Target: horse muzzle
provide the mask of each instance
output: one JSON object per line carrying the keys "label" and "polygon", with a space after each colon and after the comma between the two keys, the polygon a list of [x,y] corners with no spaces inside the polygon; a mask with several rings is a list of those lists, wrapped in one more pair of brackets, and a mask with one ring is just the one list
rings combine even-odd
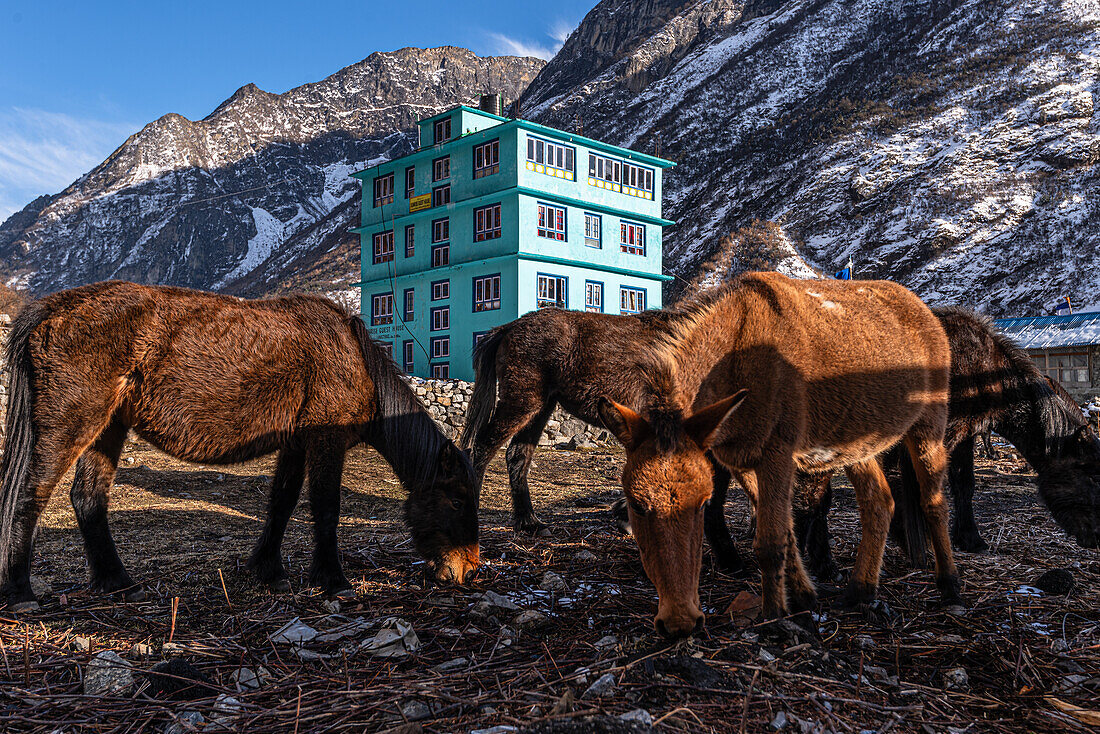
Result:
{"label": "horse muzzle", "polygon": [[480,566],[479,544],[475,543],[465,546],[458,546],[444,552],[435,572],[437,579],[441,581],[449,581],[462,585],[468,576]]}

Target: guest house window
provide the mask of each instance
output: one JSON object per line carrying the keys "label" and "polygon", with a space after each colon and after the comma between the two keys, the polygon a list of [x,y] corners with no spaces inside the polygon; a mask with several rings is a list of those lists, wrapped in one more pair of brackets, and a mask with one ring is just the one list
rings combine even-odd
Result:
{"label": "guest house window", "polygon": [[537,234],[539,236],[562,241],[566,241],[566,216],[565,209],[547,204],[538,205]]}
{"label": "guest house window", "polygon": [[449,219],[445,218],[432,221],[432,242],[435,243],[443,242],[449,240]]}
{"label": "guest house window", "polygon": [[404,322],[412,322],[415,316],[414,299],[414,289],[410,288],[404,290]]}
{"label": "guest house window", "polygon": [[430,331],[440,331],[449,329],[449,306],[443,306],[431,310],[431,318]]}
{"label": "guest house window", "polygon": [[527,143],[527,168],[536,172],[570,180],[574,180],[575,162],[575,153],[574,148],[538,138],[528,136]]}
{"label": "guest house window", "polygon": [[585,310],[591,312],[603,312],[603,284],[595,281],[586,281],[585,286]]}
{"label": "guest house window", "polygon": [[497,173],[499,170],[499,140],[496,139],[474,147],[473,152],[474,161],[473,170],[473,176],[475,179]]}
{"label": "guest house window", "polygon": [[393,320],[393,293],[381,293],[372,296],[371,324],[375,326],[388,324],[392,324]]}
{"label": "guest house window", "polygon": [[474,296],[473,311],[479,312],[499,309],[501,305],[500,294],[500,274],[477,278],[473,279],[473,292]]}
{"label": "guest house window", "polygon": [[442,267],[449,265],[449,243],[431,246],[431,267],[435,268]]}
{"label": "guest house window", "polygon": [[405,228],[405,257],[410,258],[414,256],[415,252],[415,225],[407,225]]}
{"label": "guest house window", "polygon": [[407,199],[412,198],[415,190],[415,167],[407,167],[405,170],[405,198]]}
{"label": "guest house window", "polygon": [[481,207],[474,210],[474,241],[477,242],[501,237],[501,204],[494,204],[489,206]]}
{"label": "guest house window", "polygon": [[450,184],[435,187],[432,192],[432,206],[434,207],[443,206],[449,204],[451,200]]}
{"label": "guest house window", "polygon": [[537,279],[537,306],[541,308],[548,307],[567,308],[567,278],[556,276],[538,274]]}
{"label": "guest house window", "polygon": [[375,178],[373,186],[374,188],[374,207],[392,204],[394,200],[394,173],[389,173]]}
{"label": "guest house window", "polygon": [[435,145],[450,140],[451,136],[451,118],[449,117],[436,121],[433,126],[433,141]]}
{"label": "guest house window", "polygon": [[622,192],[630,195],[649,199],[653,199],[653,170],[624,161],[622,171]]}
{"label": "guest house window", "polygon": [[473,348],[476,349],[477,347],[484,338],[488,336],[489,332],[487,331],[480,332],[473,332]]}
{"label": "guest house window", "polygon": [[1077,386],[1086,386],[1090,385],[1089,368],[1089,356],[1086,351],[1072,350],[1057,350],[1041,353],[1033,353],[1032,357],[1038,369],[1046,375],[1064,385]]}
{"label": "guest house window", "polygon": [[590,247],[597,248],[602,248],[601,237],[602,221],[599,215],[589,213],[585,213],[585,244]]}
{"label": "guest house window", "polygon": [[438,364],[432,364],[431,369],[431,375],[432,379],[449,379],[449,363],[440,363]]}
{"label": "guest house window", "polygon": [[379,345],[388,357],[392,358],[393,354],[393,345],[389,342],[379,342]]}
{"label": "guest house window", "polygon": [[645,230],[644,226],[626,222],[622,222],[620,230],[621,234],[621,251],[626,253],[645,256]]}
{"label": "guest house window", "polygon": [[373,236],[373,263],[377,264],[394,260],[394,245],[393,230],[384,232],[376,233]]}
{"label": "guest house window", "polygon": [[646,291],[642,289],[626,287],[625,286],[620,289],[621,299],[621,313],[626,314],[635,314],[645,310],[646,306]]}
{"label": "guest house window", "polygon": [[436,281],[431,284],[431,301],[443,300],[449,298],[449,280],[444,280],[440,281]]}
{"label": "guest house window", "polygon": [[405,340],[403,343],[403,368],[406,374],[411,374],[414,370],[414,344],[413,340]]}
{"label": "guest house window", "polygon": [[432,359],[444,359],[449,358],[449,336],[435,337],[430,340],[431,355]]}
{"label": "guest house window", "polygon": [[446,179],[450,177],[450,160],[449,155],[433,160],[433,182],[437,182]]}

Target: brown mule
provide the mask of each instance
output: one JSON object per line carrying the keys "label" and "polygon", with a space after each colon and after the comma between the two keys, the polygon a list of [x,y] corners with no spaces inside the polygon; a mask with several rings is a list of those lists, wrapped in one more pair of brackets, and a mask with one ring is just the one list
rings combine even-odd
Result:
{"label": "brown mule", "polygon": [[387,459],[409,494],[404,513],[415,545],[440,577],[460,582],[478,562],[476,488],[471,464],[429,417],[391,360],[370,338],[362,320],[322,298],[301,296],[252,301],[183,289],[105,282],[51,294],[28,305],[13,323],[7,348],[11,373],[6,445],[0,471],[0,583],[12,608],[35,607],[29,580],[33,538],[38,518],[63,474],[77,462],[71,497],[87,552],[92,588],[105,592],[128,591],[133,598],[142,596],[119,558],[107,524],[108,495],[126,436],[131,431],[177,459],[211,464],[238,463],[279,450],[267,521],[249,563],[260,579],[280,589],[289,587],[280,555],[280,543],[304,481],[308,484],[316,541],[310,580],[332,594],[351,589],[340,565],[336,536],[344,455],[349,448],[365,441]]}
{"label": "brown mule", "polygon": [[946,463],[943,441],[946,426],[950,352],[942,327],[925,305],[906,288],[887,282],[795,281],[775,273],[751,273],[701,298],[653,354],[651,408],[643,415],[607,399],[601,402],[600,415],[628,450],[623,477],[631,521],[646,571],[659,590],[659,609],[654,623],[660,632],[673,636],[689,634],[703,622],[697,596],[704,508],[711,494],[711,470],[705,452],[758,485],[759,509],[754,547],[763,575],[763,613],[771,619],[812,608],[817,595],[802,565],[792,529],[791,499],[794,471],[845,468],[856,487],[863,533],[845,600],[852,604],[871,600],[875,594],[893,503],[876,456],[901,440],[912,454],[921,488],[922,506],[932,532],[938,584],[946,603],[960,603],[958,578],[950,546],[942,487]]}

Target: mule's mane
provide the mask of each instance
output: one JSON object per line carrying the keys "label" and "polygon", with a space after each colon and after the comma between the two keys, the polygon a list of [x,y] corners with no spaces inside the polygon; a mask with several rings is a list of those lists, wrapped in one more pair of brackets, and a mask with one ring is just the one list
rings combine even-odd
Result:
{"label": "mule's mane", "polygon": [[410,491],[433,481],[439,466],[437,459],[441,450],[449,441],[420,402],[390,355],[372,340],[360,316],[344,311],[343,315],[360,344],[368,374],[374,386],[378,413],[368,428],[372,444],[392,466],[396,474]]}

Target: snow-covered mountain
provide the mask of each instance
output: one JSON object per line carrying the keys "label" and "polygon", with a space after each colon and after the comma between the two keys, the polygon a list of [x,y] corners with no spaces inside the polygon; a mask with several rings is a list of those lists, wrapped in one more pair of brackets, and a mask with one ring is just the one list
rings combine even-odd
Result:
{"label": "snow-covered mountain", "polygon": [[271,292],[289,285],[339,292],[357,279],[358,242],[347,230],[356,224],[358,183],[348,173],[414,149],[416,120],[458,103],[473,103],[480,92],[495,91],[514,100],[544,64],[540,59],[478,56],[465,49],[446,47],[377,53],[322,80],[275,95],[246,84],[202,121],[192,121],[175,114],[165,115],[131,137],[104,162],[58,195],[42,197],[0,225],[0,266],[7,279],[42,293],[101,279],[114,278],[252,293]]}
{"label": "snow-covered mountain", "polygon": [[670,158],[679,164],[665,179],[665,213],[680,224],[666,233],[666,268],[686,283],[717,250],[723,237],[759,219],[778,222],[803,257],[830,273],[854,257],[858,277],[887,277],[905,283],[933,302],[965,304],[999,315],[1043,311],[1063,293],[1085,307],[1100,307],[1100,134],[1096,99],[1100,52],[1100,2],[1080,0],[604,0],[592,10],[520,99],[524,116]]}

